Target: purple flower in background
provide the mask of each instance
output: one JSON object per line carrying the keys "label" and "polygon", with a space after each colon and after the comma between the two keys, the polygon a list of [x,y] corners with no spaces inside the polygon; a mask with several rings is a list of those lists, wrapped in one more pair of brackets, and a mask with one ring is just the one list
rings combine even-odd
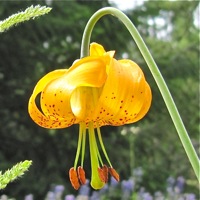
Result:
{"label": "purple flower in background", "polygon": [[132,179],[128,179],[130,180],[125,181],[127,180],[123,180],[122,183],[122,189],[123,191],[128,190],[129,191],[133,191],[134,187],[134,180]]}
{"label": "purple flower in background", "polygon": [[178,193],[181,193],[183,191],[185,184],[185,179],[181,176],[180,175],[177,179],[175,187],[175,191]]}
{"label": "purple flower in background", "polygon": [[130,199],[131,194],[134,188],[134,183],[133,179],[128,179],[130,180],[123,180],[121,184],[122,190],[122,199],[124,200],[128,199],[126,200]]}
{"label": "purple flower in background", "polygon": [[[152,196],[145,188],[138,184],[137,179],[136,181],[136,176],[132,176],[127,180],[122,180],[119,184],[112,176],[111,179],[110,184],[106,183],[104,187],[99,190],[92,190],[89,184],[90,180],[86,180],[86,184],[82,185],[79,190],[78,195],[69,194],[63,197],[63,195],[65,188],[63,185],[58,185],[52,184],[50,190],[47,194],[45,200],[104,200],[110,200],[115,199],[128,200],[132,199],[141,200],[197,200],[196,194],[190,193],[183,193],[186,182],[184,178],[180,176],[176,179],[169,177],[166,181],[167,193],[163,193],[160,191],[156,191]],[[29,194],[25,196],[24,200],[34,200],[33,194]],[[8,197],[5,195],[0,196],[0,200],[8,200]],[[142,176],[139,167],[135,174]],[[135,189],[140,189],[138,190]]]}
{"label": "purple flower in background", "polygon": [[31,194],[27,195],[26,195],[24,199],[25,200],[33,200],[33,195]]}
{"label": "purple flower in background", "polygon": [[153,197],[147,192],[143,194],[143,200],[153,200]]}
{"label": "purple flower in background", "polygon": [[55,200],[55,196],[54,192],[50,191],[47,193],[46,200]]}
{"label": "purple flower in background", "polygon": [[145,192],[145,188],[143,187],[141,187],[138,193],[138,195],[142,197]]}
{"label": "purple flower in background", "polygon": [[110,184],[112,187],[116,187],[119,183],[120,182],[117,182],[112,176],[110,180]]}
{"label": "purple flower in background", "polygon": [[97,191],[93,191],[92,196],[91,195],[90,200],[100,200],[99,192]]}
{"label": "purple flower in background", "polygon": [[70,194],[71,195],[66,195],[65,198],[65,200],[75,200],[75,196]]}
{"label": "purple flower in background", "polygon": [[64,189],[64,186],[62,185],[56,185],[54,189],[55,193],[63,193]]}
{"label": "purple flower in background", "polygon": [[86,184],[82,185],[81,186],[79,190],[79,195],[82,196],[89,196],[90,190],[89,184],[89,180],[86,180]]}
{"label": "purple flower in background", "polygon": [[185,196],[185,200],[196,200],[196,198],[195,194],[191,194],[193,193],[189,194],[186,194]]}
{"label": "purple flower in background", "polygon": [[156,200],[165,200],[165,198],[163,194],[159,191],[157,191],[157,193],[156,191],[154,195],[155,199]]}
{"label": "purple flower in background", "polygon": [[133,172],[133,176],[135,180],[136,184],[138,181],[138,183],[142,181],[143,171],[142,167],[138,167],[134,169]]}
{"label": "purple flower in background", "polygon": [[174,191],[175,179],[173,177],[169,177],[167,180],[167,186],[166,190],[167,190],[169,196],[174,196]]}
{"label": "purple flower in background", "polygon": [[53,190],[55,197],[56,200],[61,200],[61,197],[63,193],[65,188],[64,187],[63,185],[56,185]]}

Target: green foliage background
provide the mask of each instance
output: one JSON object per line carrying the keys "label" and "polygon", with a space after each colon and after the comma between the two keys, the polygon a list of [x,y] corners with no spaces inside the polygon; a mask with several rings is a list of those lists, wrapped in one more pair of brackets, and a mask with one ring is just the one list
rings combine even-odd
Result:
{"label": "green foliage background", "polygon": [[[48,72],[60,68],[67,68],[79,57],[82,34],[85,26],[91,15],[100,8],[111,5],[106,0],[98,1],[70,0],[72,1],[52,1],[52,11],[47,15],[33,21],[27,22],[9,30],[8,32],[0,34],[0,136],[1,140],[0,151],[0,170],[5,170],[20,161],[28,159],[34,161],[28,173],[20,180],[9,185],[2,193],[20,198],[29,193],[33,193],[37,199],[42,199],[52,184],[65,184],[67,193],[75,193],[68,182],[68,170],[73,165],[76,149],[78,134],[78,125],[62,130],[49,130],[36,126],[27,113],[27,105],[34,86],[39,79]],[[118,171],[123,179],[130,177],[133,168],[141,166],[144,170],[143,185],[152,192],[158,190],[165,191],[166,179],[170,176],[176,177],[182,174],[187,179],[187,191],[198,193],[198,184],[190,165],[157,87],[141,55],[128,32],[122,24],[112,16],[107,16],[99,21],[94,30],[91,40],[102,44],[108,50],[116,50],[116,58],[127,56],[139,64],[144,69],[148,82],[152,85],[153,99],[152,106],[146,118],[135,124],[125,126],[129,131],[131,127],[139,127],[139,131],[136,135],[128,131],[126,135],[121,134],[123,127],[103,127],[102,130],[104,142],[113,165]],[[170,89],[196,150],[199,150],[199,96],[198,92],[199,84],[199,30],[194,24],[194,13],[198,5],[198,1],[178,1],[174,2],[164,1],[146,1],[143,5],[130,10],[126,13],[138,28],[157,63]],[[36,5],[35,1],[0,1],[0,16],[1,20],[18,11],[26,9],[30,5]],[[90,172],[89,148],[87,148],[85,167]],[[164,25],[155,23],[160,19],[164,19]],[[45,1],[37,1],[41,5],[47,5]],[[113,147],[117,147],[117,151],[113,151]]]}

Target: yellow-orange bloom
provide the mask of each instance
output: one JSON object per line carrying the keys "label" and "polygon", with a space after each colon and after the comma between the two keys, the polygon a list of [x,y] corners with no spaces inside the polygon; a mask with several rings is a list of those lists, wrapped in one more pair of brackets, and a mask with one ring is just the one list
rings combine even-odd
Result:
{"label": "yellow-orange bloom", "polygon": [[[39,80],[35,87],[32,95],[30,98],[28,107],[30,115],[34,122],[45,128],[63,128],[68,127],[74,124],[80,124],[78,147],[74,167],[70,169],[69,176],[74,189],[78,189],[80,185],[85,183],[85,173],[83,169],[83,163],[85,147],[85,138],[88,131],[89,141],[92,173],[91,180],[91,184],[93,188],[98,189],[102,188],[107,180],[108,171],[117,180],[119,180],[119,176],[112,166],[105,150],[101,136],[100,127],[106,125],[118,126],[135,122],[143,118],[149,109],[152,98],[151,89],[146,81],[143,73],[139,66],[132,61],[127,59],[119,60],[113,59],[114,51],[105,52],[104,48],[95,42],[90,45],[90,55],[77,61],[68,69],[63,69],[52,71]],[[96,140],[97,134],[103,152],[110,167],[108,168],[103,164]],[[82,149],[81,167],[77,167],[80,151]],[[40,93],[40,110],[36,104],[36,98]]]}

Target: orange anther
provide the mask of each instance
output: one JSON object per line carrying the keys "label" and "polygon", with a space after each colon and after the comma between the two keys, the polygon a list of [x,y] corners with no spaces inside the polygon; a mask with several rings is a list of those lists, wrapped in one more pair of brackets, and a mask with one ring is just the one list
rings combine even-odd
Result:
{"label": "orange anther", "polygon": [[109,167],[109,171],[110,175],[114,177],[115,179],[115,180],[119,182],[120,178],[119,175],[114,168]]}
{"label": "orange anther", "polygon": [[73,166],[69,171],[69,175],[70,181],[72,185],[74,188],[74,189],[78,190],[80,186],[80,185],[78,177],[77,172],[74,168]]}
{"label": "orange anther", "polygon": [[78,177],[81,183],[81,184],[85,184],[86,182],[85,172],[83,168],[80,166],[79,165],[77,172],[78,170]]}
{"label": "orange anther", "polygon": [[98,172],[100,180],[103,182],[105,182],[105,178],[103,170],[104,169],[98,168]]}
{"label": "orange anther", "polygon": [[105,164],[102,168],[104,174],[105,182],[106,184],[108,181],[108,168]]}
{"label": "orange anther", "polygon": [[108,181],[108,168],[105,164],[102,168],[98,168],[98,173],[101,181],[105,183],[109,182]]}

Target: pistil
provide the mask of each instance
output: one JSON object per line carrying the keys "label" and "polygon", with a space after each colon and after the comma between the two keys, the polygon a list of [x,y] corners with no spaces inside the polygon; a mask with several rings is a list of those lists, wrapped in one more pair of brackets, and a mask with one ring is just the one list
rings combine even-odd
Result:
{"label": "pistil", "polygon": [[104,184],[101,180],[99,176],[98,170],[99,166],[99,162],[98,155],[100,156],[100,154],[98,152],[98,147],[96,141],[94,129],[93,124],[93,122],[90,122],[89,125],[89,138],[90,148],[91,164],[91,168],[92,172],[91,177],[91,186],[95,189],[101,189],[104,185]]}

